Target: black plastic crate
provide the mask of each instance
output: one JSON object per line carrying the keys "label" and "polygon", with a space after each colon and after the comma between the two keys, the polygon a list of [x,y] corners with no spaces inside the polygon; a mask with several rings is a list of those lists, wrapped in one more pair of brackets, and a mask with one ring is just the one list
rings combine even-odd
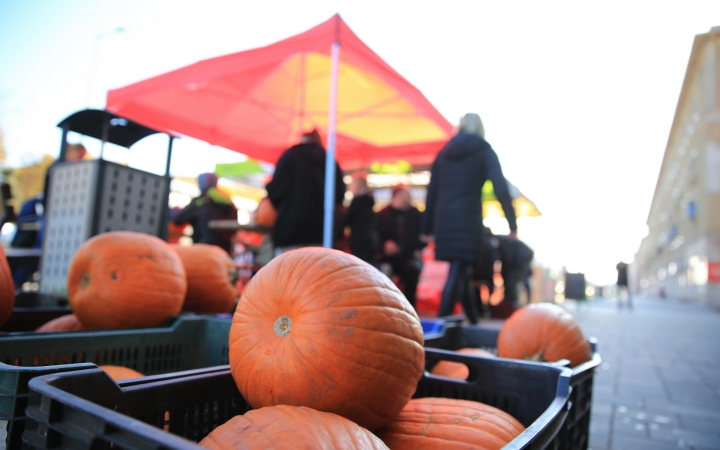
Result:
{"label": "black plastic crate", "polygon": [[[169,326],[160,328],[52,333],[29,333],[0,336],[0,448],[2,448],[2,433],[6,430],[8,443],[19,443],[24,423],[24,413],[23,398],[27,396],[27,381],[34,376],[88,367],[85,363],[126,366],[148,375],[217,366],[228,363],[228,341],[231,322],[228,318],[196,315],[187,315],[176,318]],[[8,444],[9,449],[19,448]]]}
{"label": "black plastic crate", "polygon": [[[31,396],[27,411],[28,423],[22,439],[26,449],[39,449],[198,449],[197,442],[233,416],[245,413],[249,407],[236,388],[228,366],[151,377],[115,383],[102,371],[95,369],[35,378],[30,382]],[[446,397],[479,401],[499,407],[517,418],[527,429],[505,449],[558,449],[560,432],[567,413],[570,370],[516,361],[472,358],[443,350],[426,349],[427,359],[463,362],[471,368],[470,381],[459,381],[425,374],[419,383],[415,397]]]}
{"label": "black plastic crate", "polygon": [[[572,390],[570,396],[571,408],[565,424],[566,429],[563,433],[562,449],[569,450],[583,450],[588,449],[594,374],[601,362],[601,358],[597,351],[597,339],[589,338],[592,354],[592,359],[573,368],[570,383]],[[458,350],[462,348],[480,348],[497,354],[497,342],[500,329],[499,326],[465,325],[458,319],[448,318],[443,335],[425,339],[425,347],[439,348],[447,350]]]}
{"label": "black plastic crate", "polygon": [[33,331],[42,325],[56,318],[65,315],[72,314],[66,297],[49,294],[44,294],[37,292],[19,292],[16,296],[15,303],[11,314],[9,318],[0,328],[0,336],[6,333],[15,332],[22,332]]}

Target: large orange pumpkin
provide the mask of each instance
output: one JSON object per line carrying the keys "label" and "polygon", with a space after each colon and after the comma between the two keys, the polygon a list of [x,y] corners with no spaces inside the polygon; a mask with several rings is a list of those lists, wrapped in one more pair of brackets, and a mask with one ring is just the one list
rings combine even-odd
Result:
{"label": "large orange pumpkin", "polygon": [[35,330],[38,332],[52,332],[75,331],[79,331],[84,329],[80,322],[74,314],[69,314],[54,319],[44,324]]}
{"label": "large orange pumpkin", "polygon": [[522,359],[534,361],[554,362],[563,359],[568,359],[573,367],[587,361],[592,357],[590,347],[579,326],[572,316],[559,306],[548,303],[539,303],[526,306],[513,313],[511,317],[507,319],[500,331],[498,339],[498,356],[505,358]]}
{"label": "large orange pumpkin", "polygon": [[[469,369],[465,364],[449,361],[441,361],[432,369],[431,374],[435,375],[464,380],[467,380],[469,373]],[[475,356],[479,356],[489,358],[495,358],[494,354],[488,351],[482,349],[468,348],[464,348],[456,351],[459,353]]]}
{"label": "large orange pumpkin", "polygon": [[144,377],[144,375],[132,369],[120,366],[108,365],[99,366],[99,368],[105,371],[113,380],[118,381],[128,379],[140,378]]}
{"label": "large orange pumpkin", "polygon": [[237,416],[217,428],[198,444],[202,447],[219,450],[232,449],[250,449],[271,448],[276,450],[287,449],[388,449],[380,439],[367,430],[348,420],[335,414],[322,412],[305,407],[279,405],[252,410],[241,416]]}
{"label": "large orange pumpkin", "polygon": [[68,298],[71,309],[85,327],[91,329],[108,329],[150,327],[159,325],[168,318],[180,312],[185,296],[187,284],[184,269],[178,256],[167,243],[153,236],[135,232],[120,231],[106,233],[93,237],[81,246],[71,261],[68,276]]}
{"label": "large orange pumpkin", "polygon": [[0,244],[0,325],[4,324],[10,316],[15,303],[14,284],[13,278],[2,246]]}
{"label": "large orange pumpkin", "polygon": [[397,418],[376,433],[391,450],[477,449],[481,450],[500,449],[524,431],[524,427],[512,416],[494,407],[477,402],[444,398],[422,398],[411,400]]}
{"label": "large orange pumpkin", "polygon": [[233,261],[224,250],[217,246],[205,244],[195,244],[191,246],[172,246],[179,256],[185,270],[187,282],[187,290],[183,306],[183,310],[201,313],[229,313],[234,305],[237,295],[237,289],[235,283],[238,274]]}
{"label": "large orange pumpkin", "polygon": [[260,270],[247,286],[237,306],[230,333],[230,363],[234,379],[245,399],[255,408],[284,404],[308,407],[341,415],[372,431],[387,423],[400,412],[415,391],[424,369],[423,332],[416,312],[398,289],[377,269],[353,256],[336,250],[320,248],[305,248],[284,253]]}
{"label": "large orange pumpkin", "polygon": [[256,211],[256,220],[257,224],[265,226],[270,227],[274,226],[277,216],[277,212],[274,206],[268,198],[263,198],[260,202]]}

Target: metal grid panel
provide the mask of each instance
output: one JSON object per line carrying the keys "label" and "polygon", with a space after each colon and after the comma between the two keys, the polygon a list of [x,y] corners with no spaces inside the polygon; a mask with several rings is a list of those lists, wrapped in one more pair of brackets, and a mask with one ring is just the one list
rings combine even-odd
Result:
{"label": "metal grid panel", "polygon": [[56,166],[53,170],[50,182],[50,200],[46,212],[45,235],[42,254],[40,291],[44,293],[53,293],[62,294],[66,293],[67,272],[70,261],[80,245],[92,235],[92,225],[98,164],[94,161],[89,161]]}
{"label": "metal grid panel", "polygon": [[167,199],[168,182],[164,177],[135,169],[106,162],[104,166],[100,206],[96,233],[101,233],[112,231],[123,230],[141,232],[158,236],[161,228],[162,211]]}

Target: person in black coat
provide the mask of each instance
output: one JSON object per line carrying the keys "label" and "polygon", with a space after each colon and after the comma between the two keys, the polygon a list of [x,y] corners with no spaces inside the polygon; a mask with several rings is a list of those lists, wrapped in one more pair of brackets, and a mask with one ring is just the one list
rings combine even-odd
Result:
{"label": "person in black coat", "polygon": [[432,166],[427,195],[423,234],[434,238],[436,259],[452,263],[443,292],[439,316],[451,315],[458,295],[470,322],[475,324],[478,319],[476,292],[472,285],[474,263],[478,260],[482,243],[482,187],[488,179],[492,181],[495,194],[501,204],[511,230],[510,238],[515,238],[517,230],[516,217],[511,198],[497,155],[484,138],[484,129],[479,115],[470,113],[465,115],[461,120],[458,133],[450,140],[438,154]]}
{"label": "person in black coat", "polygon": [[410,205],[410,192],[407,186],[399,185],[394,188],[391,203],[377,214],[380,241],[382,248],[382,261],[390,264],[394,274],[398,276],[404,287],[404,294],[413,307],[415,307],[416,291],[422,267],[420,252],[426,244],[419,238],[422,224],[422,214],[415,208]]}
{"label": "person in black coat", "polygon": [[192,239],[194,243],[203,243],[218,246],[230,254],[232,250],[232,239],[234,231],[215,229],[209,227],[209,222],[213,220],[238,220],[238,212],[231,200],[227,195],[216,189],[218,179],[216,175],[209,173],[205,173],[198,176],[198,184],[201,192],[200,196],[194,199],[184,208],[179,211],[172,209],[170,213],[172,222],[177,225],[189,223],[193,229]]}
{"label": "person in black coat", "polygon": [[352,254],[365,261],[377,267],[377,255],[379,251],[378,236],[378,227],[376,215],[374,209],[374,198],[372,192],[368,188],[366,177],[364,173],[359,173],[353,176],[353,180],[349,186],[349,190],[353,193],[353,198],[344,216],[343,227],[350,227],[350,232],[349,245]]}
{"label": "person in black coat", "polygon": [[[266,187],[268,198],[277,211],[277,216],[272,234],[276,256],[291,249],[309,246],[322,246],[323,240],[325,174],[326,155],[318,131],[302,135],[300,144],[293,146],[284,153],[277,163],[273,177]],[[341,204],[346,190],[341,169],[336,162],[335,195],[335,206]]]}

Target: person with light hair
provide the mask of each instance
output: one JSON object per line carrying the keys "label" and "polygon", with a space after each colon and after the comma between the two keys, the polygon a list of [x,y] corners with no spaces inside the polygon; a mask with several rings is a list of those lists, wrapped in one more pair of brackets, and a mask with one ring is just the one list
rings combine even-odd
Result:
{"label": "person with light hair", "polygon": [[451,263],[447,281],[443,290],[439,316],[451,315],[457,300],[461,301],[468,320],[472,323],[477,323],[479,316],[479,302],[473,284],[473,266],[480,258],[483,239],[482,189],[487,179],[492,182],[495,194],[501,204],[511,231],[509,238],[514,239],[517,232],[516,216],[512,203],[512,199],[496,153],[485,139],[485,130],[479,114],[469,113],[461,118],[457,132],[438,154],[432,166],[430,182],[427,189],[426,209],[423,222],[423,232],[426,240],[435,240],[435,259]]}

